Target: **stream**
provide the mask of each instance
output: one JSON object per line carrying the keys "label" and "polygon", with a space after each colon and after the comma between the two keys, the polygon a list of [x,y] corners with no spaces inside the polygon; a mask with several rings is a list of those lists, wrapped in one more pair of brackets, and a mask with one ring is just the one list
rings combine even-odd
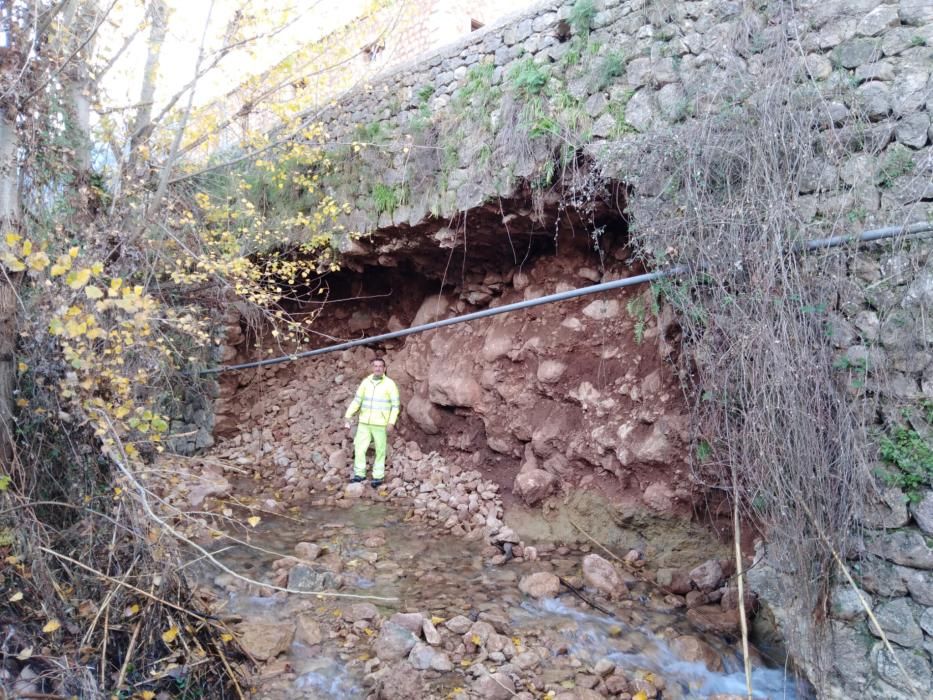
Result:
{"label": "stream", "polygon": [[[267,580],[275,562],[293,554],[298,542],[314,543],[321,551],[314,567],[332,572],[331,581],[342,582],[339,593],[397,599],[393,601],[373,600],[380,618],[348,622],[349,607],[366,601],[347,598],[279,593],[272,595],[198,562],[194,566],[200,585],[211,586],[219,597],[221,614],[235,620],[293,625],[302,614],[315,619],[321,631],[320,639],[291,641],[283,659],[269,661],[261,672],[256,697],[286,700],[291,698],[362,699],[373,693],[374,673],[385,665],[372,649],[380,620],[399,612],[420,612],[435,621],[444,638],[435,647],[449,656],[452,670],[408,670],[408,675],[421,680],[423,697],[480,698],[473,686],[481,664],[491,672],[503,667],[522,680],[515,691],[534,689],[522,697],[543,697],[549,688],[557,693],[600,687],[609,698],[620,694],[605,692],[607,672],[621,674],[640,689],[648,689],[643,697],[674,700],[746,693],[739,647],[715,635],[701,634],[648,583],[635,583],[627,600],[610,602],[587,591],[583,595],[614,614],[603,614],[562,586],[559,597],[536,600],[523,594],[517,585],[524,575],[544,570],[578,582],[583,551],[563,547],[545,551],[537,561],[511,561],[498,567],[490,564],[487,544],[455,537],[423,523],[405,521],[406,511],[383,504],[357,501],[349,508],[309,508],[296,517],[267,517],[248,533],[250,545],[218,547],[217,558],[232,569],[254,579]],[[769,668],[759,661],[753,667],[755,698],[802,700],[810,696],[782,669]],[[489,622],[508,648],[492,650],[467,648],[442,623],[457,616]],[[698,640],[705,652],[702,660],[681,658],[670,641],[685,635]],[[402,688],[384,697],[408,697]],[[391,663],[408,664],[404,657]]]}

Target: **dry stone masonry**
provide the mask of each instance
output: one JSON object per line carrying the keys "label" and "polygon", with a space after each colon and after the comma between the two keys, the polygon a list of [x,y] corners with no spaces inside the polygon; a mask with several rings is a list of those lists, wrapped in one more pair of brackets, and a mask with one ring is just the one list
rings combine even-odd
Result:
{"label": "dry stone masonry", "polygon": [[[727,109],[746,109],[768,81],[780,50],[791,43],[798,57],[784,78],[798,82],[801,95],[821,95],[822,128],[839,144],[797,180],[795,193],[804,237],[933,219],[933,4],[928,0],[844,0],[758,1],[549,0],[384,76],[324,113],[338,168],[325,185],[337,200],[355,204],[346,224],[368,236],[340,242],[351,270],[379,269],[448,282],[443,296],[424,283],[388,306],[358,305],[331,318],[343,338],[393,329],[632,273],[619,220],[586,209],[590,174],[625,185],[619,203],[664,199],[668,184],[638,158],[658,140]],[[405,392],[409,440],[396,441],[394,468],[402,474],[388,489],[414,498],[415,510],[457,532],[498,531],[500,496],[546,507],[567,490],[613,478],[652,512],[672,513],[693,503],[694,489],[683,476],[690,431],[672,370],[669,308],[645,324],[630,296],[576,303],[553,316],[508,317],[419,338],[391,348],[391,361]],[[909,494],[892,486],[865,508],[853,572],[882,629],[869,625],[856,592],[840,583],[830,599],[830,638],[814,648],[801,621],[813,612],[795,607],[793,571],[782,571],[764,547],[750,577],[798,661],[827,697],[905,698],[933,694],[933,494],[922,483]],[[852,293],[827,320],[854,398],[862,401],[867,386],[885,426],[903,424],[902,411],[933,406],[933,265],[929,241],[874,245],[848,257],[838,273],[850,279]],[[255,372],[221,381],[215,431],[230,454],[245,449],[258,464],[276,469],[292,491],[306,489],[313,477],[336,485],[348,457],[344,437],[306,424],[321,407],[337,415],[356,378],[348,355],[340,369],[306,382],[285,376],[260,389]],[[599,254],[574,252],[542,262],[523,259],[523,246],[544,239],[565,253],[571,219],[595,227]],[[413,633],[387,625],[382,643],[424,669],[442,663]],[[188,410],[176,430],[196,434],[175,444],[179,451],[206,446],[210,419],[199,405]],[[237,318],[230,318],[223,360],[246,359],[252,351]],[[433,464],[421,445],[481,455],[476,463]],[[695,570],[684,593],[719,589],[723,571]],[[543,576],[522,585],[533,596],[552,591],[554,581]],[[428,476],[440,467],[469,484],[462,490]],[[907,681],[878,638],[883,631],[912,680]],[[815,658],[829,656],[832,676],[817,678]],[[489,477],[480,471],[488,456],[507,466]],[[608,341],[626,349],[624,357],[610,354]]]}

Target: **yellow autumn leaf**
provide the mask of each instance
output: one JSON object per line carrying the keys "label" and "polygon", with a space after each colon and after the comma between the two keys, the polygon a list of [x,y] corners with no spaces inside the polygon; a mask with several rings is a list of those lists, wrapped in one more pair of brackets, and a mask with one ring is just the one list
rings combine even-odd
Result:
{"label": "yellow autumn leaf", "polygon": [[50,619],[41,630],[45,633],[50,633],[54,632],[60,628],[60,622],[54,619]]}
{"label": "yellow autumn leaf", "polygon": [[29,268],[34,271],[39,272],[43,271],[50,264],[50,260],[44,251],[38,251],[28,256],[26,262]]}
{"label": "yellow autumn leaf", "polygon": [[261,518],[258,516],[252,516],[247,519],[247,521],[252,527],[256,527],[261,521]]}
{"label": "yellow autumn leaf", "polygon": [[648,698],[646,691],[642,690],[636,693],[632,696],[632,700],[647,700]]}
{"label": "yellow autumn leaf", "polygon": [[68,254],[72,259],[76,258],[79,252],[79,248],[76,246],[70,248]]}
{"label": "yellow autumn leaf", "polygon": [[475,645],[476,646],[480,646],[482,645],[482,641],[480,637],[476,634],[473,634],[470,639],[471,643]]}
{"label": "yellow autumn leaf", "polygon": [[87,268],[82,268],[84,269],[71,271],[66,277],[66,284],[71,288],[77,290],[84,286],[89,280],[91,276],[91,270]]}
{"label": "yellow autumn leaf", "polygon": [[179,628],[177,626],[173,626],[161,634],[161,638],[165,644],[169,644],[174,641],[177,636],[179,632]]}
{"label": "yellow autumn leaf", "polygon": [[88,285],[85,289],[85,293],[88,298],[94,300],[99,299],[103,297],[103,293],[101,289],[96,286],[92,285]]}
{"label": "yellow autumn leaf", "polygon": [[229,642],[233,640],[234,638],[233,634],[228,633],[224,633],[222,634],[221,635],[221,641],[226,642],[224,643]]}
{"label": "yellow autumn leaf", "polygon": [[25,362],[21,361],[19,362],[18,363],[18,371],[21,373],[25,372],[28,368],[28,366]]}
{"label": "yellow autumn leaf", "polygon": [[32,252],[32,242],[29,240],[24,240],[22,247],[22,254],[25,256],[29,256]]}
{"label": "yellow autumn leaf", "polygon": [[446,619],[438,616],[432,616],[431,619],[431,623],[434,625],[438,625],[446,621]]}
{"label": "yellow autumn leaf", "polygon": [[17,591],[9,598],[9,602],[17,602],[23,599],[24,595],[21,591]]}
{"label": "yellow autumn leaf", "polygon": [[156,696],[155,691],[146,690],[139,693],[140,700],[153,700]]}
{"label": "yellow autumn leaf", "polygon": [[27,269],[22,261],[10,252],[5,252],[2,257],[2,260],[9,270],[13,272],[18,272]]}
{"label": "yellow autumn leaf", "polygon": [[79,323],[71,319],[66,325],[65,329],[70,337],[74,338],[83,335],[87,332],[87,325],[85,322]]}
{"label": "yellow autumn leaf", "polygon": [[16,405],[21,408],[27,407],[29,405],[29,401],[27,399],[23,398],[18,398],[16,401]]}
{"label": "yellow autumn leaf", "polygon": [[12,247],[21,240],[21,236],[12,232],[7,232],[5,235],[5,240],[7,245]]}
{"label": "yellow autumn leaf", "polygon": [[99,262],[94,262],[91,267],[91,270],[94,275],[99,275],[103,270],[103,264]]}
{"label": "yellow autumn leaf", "polygon": [[33,651],[33,647],[31,646],[23,649],[17,654],[16,658],[20,661],[25,661],[31,658]]}

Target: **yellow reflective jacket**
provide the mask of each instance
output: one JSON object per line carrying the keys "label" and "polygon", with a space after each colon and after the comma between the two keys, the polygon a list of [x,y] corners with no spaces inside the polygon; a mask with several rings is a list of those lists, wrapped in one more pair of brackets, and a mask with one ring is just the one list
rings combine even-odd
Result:
{"label": "yellow reflective jacket", "polygon": [[394,425],[398,417],[400,408],[400,401],[398,389],[394,381],[385,375],[378,380],[371,374],[364,379],[359,386],[354,399],[346,411],[345,418],[349,419],[358,411],[360,412],[359,423],[378,426]]}

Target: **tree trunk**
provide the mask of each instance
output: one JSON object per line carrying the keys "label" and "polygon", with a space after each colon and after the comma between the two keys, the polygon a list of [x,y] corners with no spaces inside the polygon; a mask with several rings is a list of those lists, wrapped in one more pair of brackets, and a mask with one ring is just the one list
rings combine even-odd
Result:
{"label": "tree trunk", "polygon": [[166,37],[168,28],[168,9],[164,0],[151,0],[147,12],[150,25],[150,30],[147,46],[147,57],[142,82],[139,104],[124,149],[121,162],[115,170],[111,190],[113,194],[113,206],[115,206],[125,174],[133,175],[136,168],[139,147],[148,139],[152,129],[152,112],[162,46]]}
{"label": "tree trunk", "polygon": [[[14,422],[13,407],[13,392],[15,385],[16,308],[17,296],[15,288],[16,280],[9,272],[3,272],[0,281],[0,462],[5,473],[9,473],[13,455]],[[18,169],[17,165],[18,137],[14,116],[7,105],[0,108],[0,232],[21,230]]]}

